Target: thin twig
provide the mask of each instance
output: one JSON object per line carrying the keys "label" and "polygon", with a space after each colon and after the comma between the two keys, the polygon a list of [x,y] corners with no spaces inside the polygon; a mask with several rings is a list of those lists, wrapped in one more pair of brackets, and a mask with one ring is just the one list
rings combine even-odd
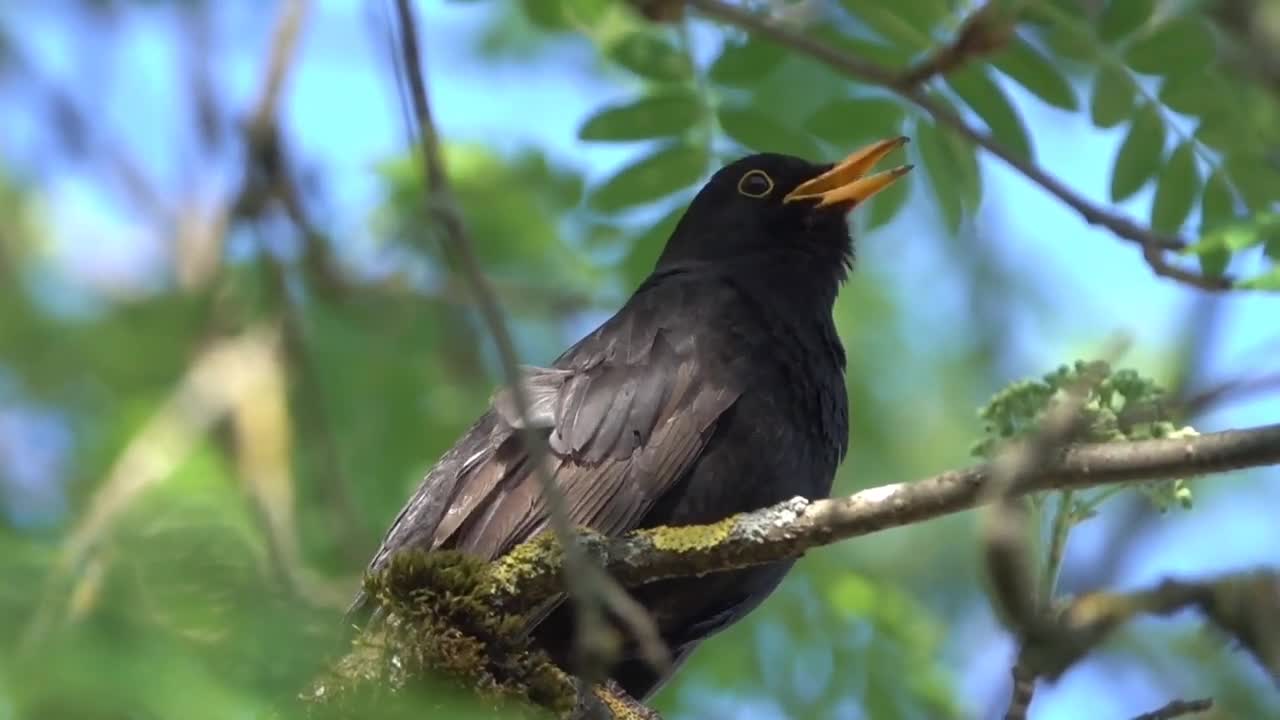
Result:
{"label": "thin twig", "polygon": [[1183,250],[1189,245],[1185,240],[1157,232],[1126,217],[1109,211],[1091,202],[1032,162],[1014,155],[990,135],[971,126],[958,114],[929,96],[924,89],[913,85],[903,85],[899,73],[873,62],[853,56],[818,40],[806,36],[769,17],[743,9],[719,0],[686,0],[687,4],[706,15],[759,34],[813,58],[837,71],[862,81],[885,88],[927,112],[939,123],[949,127],[963,137],[999,158],[1080,214],[1087,222],[1104,227],[1119,237],[1137,244],[1142,249],[1144,258],[1155,273],[1205,290],[1218,291],[1230,289],[1233,283],[1229,278],[1205,276],[1171,265],[1162,252]]}
{"label": "thin twig", "polygon": [[[396,0],[404,62],[420,143],[429,201],[444,229],[443,236],[460,264],[482,316],[495,341],[502,368],[519,416],[527,418],[529,405],[513,343],[495,294],[481,267],[449,185],[427,94],[415,18],[408,0]],[[602,610],[606,605],[622,619],[638,643],[647,660],[661,671],[670,665],[670,657],[652,617],[583,553],[575,538],[565,499],[545,465],[546,448],[543,439],[529,422],[523,422],[523,434],[548,511],[549,524],[565,551],[564,581],[576,605],[577,631],[576,646],[593,652],[596,667],[583,668],[588,672],[600,672],[599,656],[610,651],[598,645],[611,635]]]}
{"label": "thin twig", "polygon": [[1176,699],[1157,709],[1134,717],[1132,720],[1170,720],[1182,716],[1207,712],[1213,708],[1213,698],[1202,698],[1194,700],[1186,700]]}

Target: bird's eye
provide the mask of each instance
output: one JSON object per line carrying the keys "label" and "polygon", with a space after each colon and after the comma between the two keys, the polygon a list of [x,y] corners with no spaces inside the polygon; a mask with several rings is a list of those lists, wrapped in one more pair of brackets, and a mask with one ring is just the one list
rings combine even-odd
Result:
{"label": "bird's eye", "polygon": [[738,184],[738,191],[744,195],[756,198],[762,198],[768,195],[774,188],[774,184],[768,174],[758,169],[753,169],[744,174]]}

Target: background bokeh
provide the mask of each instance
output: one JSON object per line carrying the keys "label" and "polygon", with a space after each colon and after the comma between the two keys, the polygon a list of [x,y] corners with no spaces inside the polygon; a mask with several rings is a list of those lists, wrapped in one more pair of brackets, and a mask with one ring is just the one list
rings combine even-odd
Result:
{"label": "background bokeh", "polygon": [[[10,0],[0,5],[0,718],[256,718],[282,706],[336,651],[341,612],[382,532],[425,470],[481,410],[500,375],[490,340],[424,206],[398,79],[390,4],[344,0],[308,2],[267,136],[255,125],[282,5],[230,0]],[[1280,298],[1261,290],[1209,294],[1154,276],[1136,246],[1093,226],[1011,168],[931,123],[908,104],[720,23],[697,19],[653,27],[610,0],[419,2],[428,83],[453,182],[481,257],[513,326],[522,362],[547,362],[615,309],[649,269],[683,204],[718,162],[760,148],[831,159],[889,131],[913,136],[911,180],[854,214],[859,264],[835,311],[850,356],[853,450],[838,479],[839,493],[963,466],[981,429],[974,410],[1004,384],[1098,352],[1115,331],[1136,339],[1123,362],[1163,381],[1181,397],[1202,399],[1188,421],[1202,431],[1273,422],[1280,416]],[[1092,201],[1208,242],[1188,267],[1229,268],[1266,286],[1279,245],[1263,232],[1280,189],[1275,167],[1277,91],[1261,60],[1245,75],[1241,56],[1269,48],[1232,18],[1268,4],[1027,1],[1013,57],[982,58],[930,88]],[[655,704],[671,718],[997,718],[1007,700],[1013,646],[992,615],[982,585],[972,513],[810,552],[779,592],[747,620],[706,644]],[[1065,593],[1280,563],[1280,476],[1261,469],[1197,482],[1195,509],[1159,514],[1139,493],[1123,493],[1072,533],[1061,586]],[[1215,696],[1221,717],[1277,717],[1280,699],[1260,670],[1188,617],[1137,623],[1037,696],[1032,718],[1129,717],[1176,697]],[[944,0],[812,2],[771,4],[796,25],[898,67],[950,37],[971,4]],[[1204,186],[1229,188],[1226,220],[1245,222],[1225,241],[1199,199]],[[443,717],[485,712],[442,698],[433,707]],[[649,98],[631,115],[597,113]],[[1173,40],[1156,40],[1170,23],[1183,23]]]}

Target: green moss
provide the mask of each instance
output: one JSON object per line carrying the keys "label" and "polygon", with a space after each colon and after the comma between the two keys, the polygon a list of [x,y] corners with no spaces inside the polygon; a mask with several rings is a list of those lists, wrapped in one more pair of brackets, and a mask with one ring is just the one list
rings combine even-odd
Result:
{"label": "green moss", "polygon": [[546,531],[519,545],[488,567],[488,573],[493,589],[508,596],[517,590],[528,595],[533,589],[530,585],[531,581],[536,581],[539,590],[544,590],[544,586],[557,585],[563,557],[563,552],[553,533]]}
{"label": "green moss", "polygon": [[648,538],[657,550],[680,553],[707,549],[717,546],[730,536],[737,522],[736,515],[714,523],[705,525],[680,527],[662,526],[639,532]]}
{"label": "green moss", "polygon": [[524,632],[525,618],[518,614],[496,610],[491,602],[494,583],[502,582],[493,576],[488,563],[455,551],[400,552],[384,570],[366,577],[366,587],[388,613],[387,629],[375,643],[382,662],[387,663],[386,677],[401,688],[418,676],[449,676],[495,701],[524,700],[562,715],[572,709],[577,696],[571,679],[541,650],[533,647]]}

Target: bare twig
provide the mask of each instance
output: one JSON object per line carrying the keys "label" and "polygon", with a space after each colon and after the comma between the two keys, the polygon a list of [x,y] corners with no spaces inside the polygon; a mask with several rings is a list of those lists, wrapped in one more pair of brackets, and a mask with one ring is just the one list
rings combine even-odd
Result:
{"label": "bare twig", "polygon": [[1213,707],[1213,698],[1202,698],[1194,700],[1186,700],[1176,699],[1157,709],[1134,717],[1132,720],[1167,720],[1188,715],[1209,712]]}
{"label": "bare twig", "polygon": [[[496,296],[482,270],[449,185],[428,100],[414,14],[408,0],[396,0],[404,64],[419,137],[430,208],[434,210],[444,230],[443,237],[460,264],[482,316],[493,337],[508,385],[519,416],[528,417],[528,398],[521,379],[516,353]],[[650,663],[660,670],[670,665],[670,657],[654,622],[648,613],[584,554],[575,539],[565,499],[545,466],[545,442],[526,421],[523,433],[548,511],[549,523],[565,551],[565,583],[577,607],[576,647],[595,656],[587,659],[585,672],[597,675],[602,669],[600,661],[613,652],[611,647],[599,645],[613,635],[604,619],[603,606],[608,606],[624,621]]]}
{"label": "bare twig", "polygon": [[813,58],[839,72],[868,83],[880,86],[902,97],[928,113],[939,123],[947,126],[966,139],[996,156],[1080,214],[1087,222],[1104,227],[1119,237],[1137,244],[1142,250],[1144,258],[1156,274],[1205,290],[1218,291],[1230,289],[1233,283],[1229,278],[1203,276],[1170,264],[1163,252],[1186,249],[1186,240],[1160,233],[1093,203],[1030,161],[1013,154],[990,135],[973,127],[958,114],[929,96],[925,90],[915,85],[904,85],[899,73],[873,62],[853,56],[818,40],[806,36],[769,17],[717,0],[686,0],[687,4],[706,15],[756,33]]}

